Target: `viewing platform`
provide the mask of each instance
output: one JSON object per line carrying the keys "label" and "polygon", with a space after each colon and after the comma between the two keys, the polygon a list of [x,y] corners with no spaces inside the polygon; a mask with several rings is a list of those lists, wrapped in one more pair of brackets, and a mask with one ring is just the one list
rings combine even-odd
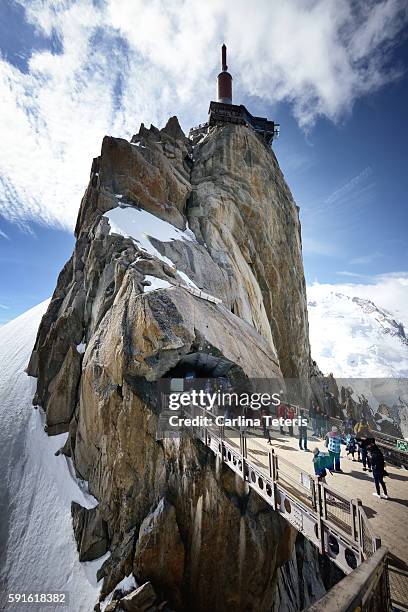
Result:
{"label": "viewing platform", "polygon": [[[259,495],[319,549],[320,553],[328,556],[351,579],[346,582],[355,588],[354,597],[349,597],[341,581],[330,590],[325,598],[325,609],[340,612],[353,612],[357,610],[372,612],[408,611],[408,535],[403,508],[408,508],[408,472],[402,466],[386,465],[389,476],[387,483],[389,499],[380,499],[373,496],[375,490],[372,474],[363,471],[360,462],[346,459],[344,446],[341,455],[342,472],[327,476],[328,483],[319,482],[312,472],[312,453],[299,449],[297,436],[285,435],[270,429],[271,444],[265,438],[261,429],[240,430],[217,426],[188,428],[189,433],[201,440],[220,460],[236,473]],[[324,440],[309,436],[309,446],[324,449]],[[190,406],[184,410],[190,416],[195,417],[203,410]],[[319,610],[319,601],[310,610]]]}

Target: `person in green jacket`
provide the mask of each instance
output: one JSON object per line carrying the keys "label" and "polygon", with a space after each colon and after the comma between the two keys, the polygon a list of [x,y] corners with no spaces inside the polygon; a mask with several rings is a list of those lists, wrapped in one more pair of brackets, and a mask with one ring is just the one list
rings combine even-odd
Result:
{"label": "person in green jacket", "polygon": [[329,463],[331,463],[331,457],[327,454],[323,453],[316,447],[313,451],[313,465],[315,474],[320,482],[326,483],[327,468],[330,471]]}

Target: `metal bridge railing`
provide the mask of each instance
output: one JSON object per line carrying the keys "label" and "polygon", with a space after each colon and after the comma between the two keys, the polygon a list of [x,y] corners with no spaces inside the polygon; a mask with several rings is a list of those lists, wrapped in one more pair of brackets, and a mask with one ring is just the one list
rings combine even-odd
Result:
{"label": "metal bridge railing", "polygon": [[[365,587],[357,585],[363,604],[359,607],[366,612],[390,611],[390,583],[393,602],[408,602],[408,568],[390,564],[388,577],[387,565],[383,562],[387,557],[387,552],[373,532],[360,500],[349,498],[275,453],[274,449],[249,449],[246,432],[213,424],[206,427],[202,426],[188,427],[188,433],[198,438],[225,464],[236,473],[275,510],[279,513],[318,548],[321,554],[326,554],[347,575],[352,575],[363,566],[370,570],[370,580]],[[197,407],[190,407],[184,411],[187,416],[208,415],[205,410]],[[336,607],[336,611],[352,612],[356,607]],[[313,608],[309,610],[324,610],[328,612],[335,607]],[[394,610],[408,610],[402,603]],[[383,607],[373,607],[380,601]],[[357,575],[357,584],[360,577],[364,572]]]}
{"label": "metal bridge railing", "polygon": [[400,610],[406,612],[408,611],[408,566],[401,561],[390,556],[388,560],[388,576],[392,602],[394,610]]}
{"label": "metal bridge railing", "polygon": [[[192,435],[197,437],[208,447],[226,464],[246,481],[249,487],[253,489],[298,530],[317,546],[322,554],[327,554],[345,573],[349,573],[371,555],[380,545],[380,541],[373,537],[360,500],[352,500],[324,483],[318,481],[316,477],[304,471],[271,450],[248,448],[248,442],[245,432],[212,424],[206,427],[195,427],[188,430]],[[205,410],[195,406],[184,410],[188,416],[208,415]]]}
{"label": "metal bridge railing", "polygon": [[332,488],[322,483],[324,514],[326,519],[331,522],[345,532],[348,536],[352,536],[354,527],[353,524],[353,501],[349,498],[332,489]]}
{"label": "metal bridge railing", "polygon": [[[206,427],[202,426],[188,427],[188,432],[199,439],[225,464],[236,473],[275,510],[279,513],[318,548],[321,554],[326,554],[349,577],[354,576],[357,599],[352,600],[358,604],[351,608],[344,593],[344,606],[336,605],[332,609],[324,598],[318,605],[325,603],[323,607],[309,609],[342,612],[350,612],[358,607],[365,612],[389,611],[391,599],[395,610],[408,610],[403,603],[408,601],[408,568],[394,563],[388,566],[382,562],[387,556],[387,552],[373,532],[360,500],[347,497],[275,453],[273,449],[260,449],[248,448],[248,440],[245,432],[212,424]],[[205,410],[197,407],[190,407],[184,411],[190,417],[207,414]],[[328,596],[347,579],[342,580],[324,597]],[[361,576],[365,577],[361,585]],[[369,570],[369,581],[366,575]]]}
{"label": "metal bridge railing", "polygon": [[333,587],[317,602],[307,608],[307,612],[391,612],[391,604],[389,596],[389,587],[387,561],[388,549],[381,547],[355,570],[344,578]]}

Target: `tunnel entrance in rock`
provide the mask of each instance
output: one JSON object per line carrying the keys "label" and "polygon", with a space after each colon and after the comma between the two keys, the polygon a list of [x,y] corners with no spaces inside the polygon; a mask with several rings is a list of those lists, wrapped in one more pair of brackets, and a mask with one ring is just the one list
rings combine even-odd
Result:
{"label": "tunnel entrance in rock", "polygon": [[240,366],[221,355],[216,355],[209,353],[196,351],[185,355],[161,378],[170,380],[170,388],[174,391],[181,391],[191,389],[202,389],[207,390],[218,388],[226,392],[249,392],[251,385],[250,381]]}
{"label": "tunnel entrance in rock", "polygon": [[[209,411],[218,418],[223,416],[227,419],[250,416],[253,412],[245,398],[251,397],[253,382],[238,364],[226,358],[221,354],[199,351],[194,351],[181,357],[177,363],[163,375],[159,381],[161,414],[162,418],[162,432],[173,432],[169,425],[169,415],[175,414],[176,409],[186,419],[209,415]],[[180,405],[176,404],[180,397]]]}
{"label": "tunnel entrance in rock", "polygon": [[235,379],[237,372],[233,370],[239,370],[243,373],[241,369],[233,362],[223,357],[219,357],[203,352],[194,352],[186,355],[180,359],[178,363],[165,374],[164,378],[229,378],[228,374],[235,374]]}

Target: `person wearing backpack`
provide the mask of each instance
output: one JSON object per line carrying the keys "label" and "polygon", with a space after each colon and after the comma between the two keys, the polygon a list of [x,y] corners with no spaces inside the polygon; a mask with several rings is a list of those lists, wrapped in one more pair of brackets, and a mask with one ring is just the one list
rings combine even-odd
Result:
{"label": "person wearing backpack", "polygon": [[317,447],[313,449],[313,464],[315,475],[317,476],[318,482],[322,482],[326,484],[326,480],[327,470],[331,471],[330,466],[327,465],[327,460],[328,458],[326,454],[321,452]]}
{"label": "person wearing backpack", "polygon": [[287,415],[287,408],[285,404],[281,402],[278,406],[277,409],[277,418],[280,419],[280,426],[279,424],[281,434],[285,434],[285,432],[283,428],[283,421],[286,419]]}

